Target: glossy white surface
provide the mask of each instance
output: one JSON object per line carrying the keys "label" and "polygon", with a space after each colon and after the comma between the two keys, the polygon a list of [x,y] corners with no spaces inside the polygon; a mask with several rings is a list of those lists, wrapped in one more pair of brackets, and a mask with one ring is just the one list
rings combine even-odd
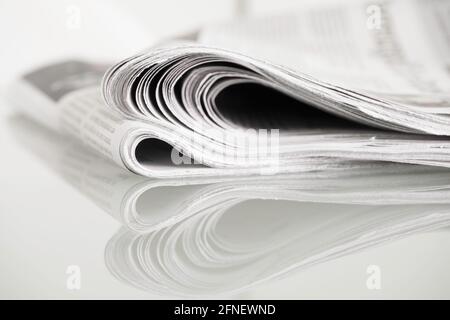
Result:
{"label": "glossy white surface", "polygon": [[[156,299],[169,297],[145,291],[119,281],[108,270],[105,263],[105,249],[109,241],[121,227],[121,223],[96,205],[67,182],[56,172],[17,141],[10,124],[14,109],[2,98],[0,108],[0,143],[1,147],[0,186],[0,298],[6,299],[21,298],[41,299],[58,298],[65,299],[92,298]],[[402,239],[389,242],[319,264],[297,272],[292,272],[280,279],[270,280],[234,295],[208,296],[209,298],[276,299],[353,298],[450,298],[450,277],[448,271],[450,260],[450,227],[412,235]],[[65,39],[65,31],[52,30],[52,39],[46,37],[47,32],[58,19],[58,13],[53,20],[45,16],[33,17],[33,9],[23,13],[21,6],[30,5],[30,1],[0,3],[0,29],[2,39],[7,39],[0,54],[2,88],[16,73],[44,60],[50,60],[58,56],[77,54],[80,47],[87,48],[84,54],[101,56],[116,46],[110,33],[98,47],[92,47],[99,42],[95,37],[88,38],[86,29],[83,36],[76,36],[76,41]],[[232,16],[233,4],[228,1],[222,1],[213,8],[208,7],[211,1],[190,1],[188,6],[185,1],[169,1],[147,4],[132,0],[126,8],[117,1],[117,13],[109,13],[111,17],[124,11],[131,17],[137,17],[138,23],[128,28],[141,33],[139,37],[127,39],[130,48],[121,47],[111,55],[111,59],[141,48],[142,37],[148,37],[148,45],[162,36],[195,28],[203,23]],[[69,290],[66,285],[67,277],[66,270],[69,265],[78,265],[81,270],[81,290]],[[369,290],[366,285],[368,275],[366,271],[369,265],[378,265],[381,271],[381,290]],[[47,1],[43,7],[65,12],[61,1]],[[271,11],[275,4],[266,1],[254,7],[255,12]],[[102,1],[84,8],[90,12],[102,7]],[[175,18],[169,20],[166,14],[167,10],[175,10]],[[293,6],[293,1],[285,1],[276,7]],[[116,35],[126,37],[127,33],[119,28]],[[42,40],[34,42],[30,41],[30,33]],[[345,214],[336,207],[332,213],[336,215]],[[110,23],[118,23],[112,17]],[[92,46],[84,46],[84,40]]]}

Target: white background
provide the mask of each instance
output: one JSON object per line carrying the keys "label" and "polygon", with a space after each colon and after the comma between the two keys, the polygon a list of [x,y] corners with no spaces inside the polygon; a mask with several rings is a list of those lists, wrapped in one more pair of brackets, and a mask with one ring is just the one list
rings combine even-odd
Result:
{"label": "white background", "polygon": [[[71,187],[24,148],[17,144],[8,127],[9,117],[16,111],[2,98],[0,102],[0,144],[1,148],[0,183],[0,298],[146,298],[161,298],[120,283],[105,268],[104,251],[106,243],[120,227],[119,223]],[[114,61],[144,48],[165,37],[194,30],[205,24],[233,18],[238,12],[235,1],[186,0],[144,1],[130,0],[126,1],[0,0],[0,38],[2,42],[0,52],[0,87],[3,94],[7,84],[20,73],[44,62],[69,57],[82,57]],[[322,264],[279,280],[261,285],[233,298],[450,298],[449,262],[450,232],[449,228],[413,236]],[[247,1],[247,15],[270,13],[308,4],[300,1],[259,1]],[[66,289],[66,267],[73,264],[80,265],[82,273],[82,290],[72,291]],[[366,286],[366,267],[372,264],[380,265],[382,272],[382,290],[368,290]],[[80,8],[81,23],[79,28],[67,28],[68,8]]]}

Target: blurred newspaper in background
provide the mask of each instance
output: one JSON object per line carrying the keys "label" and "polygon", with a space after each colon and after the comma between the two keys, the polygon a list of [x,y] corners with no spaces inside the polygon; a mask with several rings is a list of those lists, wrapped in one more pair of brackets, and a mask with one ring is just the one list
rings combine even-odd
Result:
{"label": "blurred newspaper in background", "polygon": [[170,40],[111,66],[80,61],[64,61],[39,68],[25,75],[11,87],[10,98],[26,113],[45,125],[73,137],[129,170],[140,175],[160,178],[243,175],[250,174],[296,173],[326,169],[352,168],[357,162],[384,161],[450,167],[450,2],[444,0],[422,1],[395,0],[326,6],[270,17],[243,20],[207,27],[183,39]]}

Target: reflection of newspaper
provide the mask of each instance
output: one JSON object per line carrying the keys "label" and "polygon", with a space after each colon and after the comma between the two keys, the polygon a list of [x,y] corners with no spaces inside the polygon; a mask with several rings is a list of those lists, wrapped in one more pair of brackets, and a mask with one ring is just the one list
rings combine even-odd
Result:
{"label": "reflection of newspaper", "polygon": [[110,68],[99,85],[104,68],[74,61],[54,65],[26,75],[13,91],[13,98],[35,117],[75,137],[131,171],[145,176],[166,177],[250,174],[281,172],[292,173],[344,166],[355,160],[388,161],[450,167],[450,120],[450,41],[450,3],[446,1],[397,1],[373,1],[365,4],[313,9],[308,11],[215,26],[203,29],[195,37],[195,41],[174,41],[129,58]]}
{"label": "reflection of newspaper", "polygon": [[105,252],[106,265],[118,279],[142,289],[161,294],[193,297],[232,294],[295,270],[299,270],[388,241],[399,239],[414,233],[438,229],[450,225],[450,171],[444,168],[391,163],[387,164],[365,162],[354,165],[353,170],[334,169],[327,172],[309,172],[287,175],[229,178],[195,178],[155,180],[131,174],[71,139],[65,139],[23,117],[17,117],[10,122],[16,136],[23,146],[33,151],[71,184],[125,225],[108,243]]}
{"label": "reflection of newspaper", "polygon": [[409,206],[401,207],[389,206],[333,205],[321,203],[295,202],[272,200],[250,200],[237,198],[233,201],[224,202],[218,207],[205,209],[178,223],[143,234],[136,233],[123,228],[107,244],[105,257],[107,266],[114,276],[126,283],[145,290],[163,295],[191,297],[210,297],[214,295],[230,295],[239,293],[251,287],[322,263],[388,242],[396,241],[416,233],[425,232],[450,226],[450,212],[439,210],[439,206]]}

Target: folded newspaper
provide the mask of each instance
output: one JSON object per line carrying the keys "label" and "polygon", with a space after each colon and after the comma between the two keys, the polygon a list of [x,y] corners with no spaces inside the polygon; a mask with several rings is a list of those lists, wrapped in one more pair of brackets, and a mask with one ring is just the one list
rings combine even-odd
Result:
{"label": "folded newspaper", "polygon": [[248,19],[207,27],[183,39],[171,40],[110,66],[71,60],[43,67],[24,75],[11,89],[11,97],[27,113],[48,126],[74,137],[134,173],[154,177],[215,176],[250,174],[292,173],[346,166],[357,161],[385,161],[450,167],[450,2],[444,0],[422,1],[398,0],[327,6],[270,17]]}

